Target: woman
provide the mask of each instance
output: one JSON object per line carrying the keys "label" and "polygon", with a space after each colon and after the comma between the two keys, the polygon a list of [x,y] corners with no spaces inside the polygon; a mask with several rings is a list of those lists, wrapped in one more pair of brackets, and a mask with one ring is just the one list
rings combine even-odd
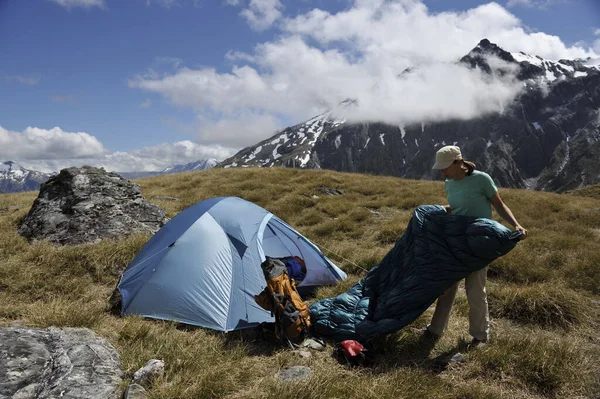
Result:
{"label": "woman", "polygon": [[[445,179],[445,190],[447,194],[448,203],[445,207],[448,213],[492,219],[492,204],[500,216],[522,233],[522,239],[527,238],[527,230],[520,225],[512,213],[499,196],[498,189],[489,175],[475,169],[475,164],[463,159],[460,148],[456,146],[445,146],[436,152],[436,161],[432,169],[440,170]],[[489,318],[487,298],[485,286],[488,266],[467,276],[465,280],[465,286],[469,307],[469,333],[473,336],[472,347],[482,344],[487,342],[489,335]],[[447,290],[438,298],[436,308],[430,324],[427,326],[426,333],[437,339],[446,330],[452,306],[458,287],[458,282]]]}

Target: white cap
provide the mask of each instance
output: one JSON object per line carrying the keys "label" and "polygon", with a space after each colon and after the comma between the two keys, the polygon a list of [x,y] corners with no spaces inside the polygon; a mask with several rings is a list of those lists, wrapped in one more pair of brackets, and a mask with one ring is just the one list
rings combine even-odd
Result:
{"label": "white cap", "polygon": [[432,169],[444,169],[448,167],[456,160],[461,160],[462,156],[460,148],[456,146],[446,146],[439,149],[436,153],[436,161]]}

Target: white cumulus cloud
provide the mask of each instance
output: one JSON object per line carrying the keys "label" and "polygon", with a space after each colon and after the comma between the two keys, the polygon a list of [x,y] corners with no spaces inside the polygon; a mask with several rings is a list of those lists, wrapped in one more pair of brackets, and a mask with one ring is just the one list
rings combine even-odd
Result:
{"label": "white cumulus cloud", "polygon": [[333,46],[343,44],[351,46],[361,54],[380,57],[385,55],[390,59],[398,57],[405,60],[420,61],[439,60],[452,61],[464,55],[482,39],[486,38],[509,51],[522,51],[553,60],[584,57],[590,55],[590,50],[577,46],[568,47],[558,37],[540,32],[528,33],[526,28],[518,18],[497,3],[492,2],[463,12],[455,12],[431,13],[422,2],[409,0],[387,1],[381,0],[361,1],[357,0],[353,8],[334,14],[318,9],[286,21],[283,25],[287,31],[318,40],[324,45]]}
{"label": "white cumulus cloud", "polygon": [[240,142],[243,145],[251,145],[256,143],[257,139],[267,137],[276,133],[281,126],[273,115],[248,112],[243,112],[236,115],[228,115],[228,117],[217,120],[210,118],[201,118],[200,122],[194,127],[198,137],[198,141],[202,143],[211,143],[211,145],[215,145],[219,143],[233,148],[240,147]]}
{"label": "white cumulus cloud", "polygon": [[244,17],[252,28],[261,31],[270,28],[276,21],[282,17],[282,12],[283,6],[279,0],[250,0],[249,6],[239,14]]}
{"label": "white cumulus cloud", "polygon": [[43,129],[35,127],[28,127],[22,132],[11,131],[0,126],[0,159],[7,159],[11,160],[20,159],[37,159],[41,158],[46,159],[81,158],[99,156],[107,151],[100,142],[93,136],[87,133],[81,132],[65,132],[59,127],[55,127],[51,129]]}
{"label": "white cumulus cloud", "polygon": [[[428,122],[456,118],[469,118],[490,112],[501,112],[521,89],[512,79],[493,78],[455,64],[485,37],[509,51],[522,51],[554,60],[595,56],[593,49],[580,46],[566,46],[559,37],[539,32],[531,33],[516,16],[495,2],[459,12],[432,13],[420,0],[355,0],[351,7],[336,13],[318,9],[292,17],[277,16],[283,22],[276,25],[280,31],[276,39],[256,45],[250,55],[231,49],[225,58],[234,64],[230,71],[220,72],[213,68],[190,68],[181,66],[166,74],[143,74],[129,80],[130,87],[160,94],[176,105],[193,109],[201,121],[198,134],[200,143],[217,143],[222,141],[232,146],[247,146],[273,135],[273,129],[285,127],[278,121],[287,120],[302,121],[335,106],[347,98],[357,99],[358,105],[348,116],[355,120],[374,120],[401,124]],[[400,75],[408,67],[414,68],[412,73]],[[267,2],[271,7],[279,2]]]}
{"label": "white cumulus cloud", "polygon": [[110,152],[92,134],[80,132],[75,133],[63,131],[61,128],[45,129],[30,126],[21,132],[11,131],[0,126],[0,160],[12,160],[27,168],[44,172],[57,171],[67,167],[89,165],[104,168],[111,171],[127,172],[138,171],[160,171],[173,164],[183,164],[209,158],[222,160],[232,155],[236,150],[219,145],[201,145],[187,140],[174,143],[164,143],[127,152]]}

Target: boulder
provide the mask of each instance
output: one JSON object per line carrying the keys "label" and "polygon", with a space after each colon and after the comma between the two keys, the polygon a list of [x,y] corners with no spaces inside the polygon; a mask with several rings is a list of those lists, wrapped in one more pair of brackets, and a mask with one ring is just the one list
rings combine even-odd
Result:
{"label": "boulder", "polygon": [[0,328],[0,398],[71,398],[106,399],[119,398],[121,391],[120,387],[122,375],[119,355],[110,344],[90,330],[83,328],[57,328],[39,329],[23,327]]}
{"label": "boulder", "polygon": [[54,176],[41,186],[39,194],[32,207],[20,225],[19,233],[29,239],[45,239],[58,244],[78,244],[96,242],[104,238],[116,238],[136,232],[153,234],[169,220],[165,218],[165,211],[144,199],[139,186],[123,178],[119,175],[100,168],[85,166],[81,168],[69,168],[61,170],[59,174]]}
{"label": "boulder", "polygon": [[123,395],[123,399],[146,399],[148,398],[148,394],[144,387],[140,385],[135,383],[130,383],[132,384],[129,384],[125,391]]}
{"label": "boulder", "polygon": [[154,381],[164,375],[164,368],[165,366],[163,360],[154,359],[150,359],[144,366],[134,373],[133,378],[133,383],[138,384],[145,388],[150,388]]}
{"label": "boulder", "polygon": [[291,366],[293,367],[286,368],[280,371],[276,376],[277,379],[284,382],[296,382],[308,379],[312,376],[312,371],[310,367],[304,366]]}

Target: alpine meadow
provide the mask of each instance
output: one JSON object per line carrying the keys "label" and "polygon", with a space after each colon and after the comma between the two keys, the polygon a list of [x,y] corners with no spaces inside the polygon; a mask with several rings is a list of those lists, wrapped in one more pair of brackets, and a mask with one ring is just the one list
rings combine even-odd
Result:
{"label": "alpine meadow", "polygon": [[[268,341],[250,329],[225,333],[140,317],[119,317],[108,312],[108,300],[126,266],[151,236],[136,235],[84,245],[58,246],[42,240],[30,243],[16,232],[38,193],[33,191],[0,195],[0,322],[1,326],[58,327],[87,327],[106,339],[119,351],[125,382],[150,359],[164,359],[165,373],[147,390],[151,398],[271,398],[284,399],[345,398],[454,398],[473,399],[506,398],[598,398],[600,387],[600,186],[591,186],[562,194],[525,190],[500,188],[500,194],[530,232],[528,238],[490,265],[487,289],[492,323],[491,341],[484,349],[468,350],[468,303],[461,284],[447,332],[439,341],[425,345],[420,334],[433,313],[433,307],[400,332],[380,337],[367,345],[373,363],[366,367],[351,367],[333,358],[331,341],[323,351],[310,350],[310,356],[299,356],[299,351]],[[271,168],[216,168],[203,171],[154,176],[137,180],[144,197],[164,209],[170,218],[199,201],[217,196],[235,196],[248,200],[275,214],[319,246],[325,254],[348,274],[348,279],[338,285],[320,288],[308,302],[344,293],[382,259],[402,235],[416,206],[446,203],[443,183],[321,170],[303,170],[275,167]],[[286,383],[275,378],[282,369],[296,365],[308,366],[312,370],[309,379]],[[440,360],[458,352],[464,354],[463,361],[440,367]],[[340,195],[328,195],[328,189],[338,190]],[[179,200],[151,199],[169,196]]]}

